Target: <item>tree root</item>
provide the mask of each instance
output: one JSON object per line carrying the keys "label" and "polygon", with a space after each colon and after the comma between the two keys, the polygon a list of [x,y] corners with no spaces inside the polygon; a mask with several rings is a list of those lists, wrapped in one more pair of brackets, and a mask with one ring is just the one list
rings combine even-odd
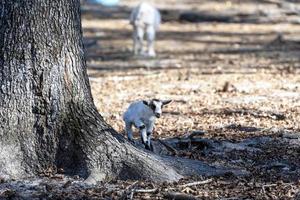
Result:
{"label": "tree root", "polygon": [[[228,168],[219,166],[211,166],[200,161],[196,160],[192,160],[184,158],[171,156],[158,155],[151,152],[136,147],[132,145],[128,142],[124,142],[126,143],[121,144],[126,151],[126,154],[122,155],[122,167],[118,171],[109,173],[114,173],[112,178],[124,180],[132,179],[130,180],[149,180],[155,182],[172,182],[177,181],[186,176],[220,176],[227,175],[244,176],[250,174],[244,170]],[[107,177],[103,176],[103,173],[99,173],[99,169],[95,169],[96,171],[92,172],[86,181],[89,183],[94,183],[107,179]]]}

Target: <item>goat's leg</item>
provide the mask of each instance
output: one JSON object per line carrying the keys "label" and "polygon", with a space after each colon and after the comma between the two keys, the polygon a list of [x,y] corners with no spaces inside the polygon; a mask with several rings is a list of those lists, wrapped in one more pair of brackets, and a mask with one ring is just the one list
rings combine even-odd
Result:
{"label": "goat's leg", "polygon": [[153,57],[157,56],[156,55],[154,48],[155,34],[155,27],[152,25],[148,25],[147,28],[146,32],[147,34],[147,46],[148,56]]}
{"label": "goat's leg", "polygon": [[125,127],[127,135],[129,141],[134,142],[132,128],[132,123],[130,122],[125,122]]}
{"label": "goat's leg", "polygon": [[144,145],[148,142],[147,141],[146,126],[145,125],[142,121],[138,120],[134,122],[136,127],[139,129],[140,134],[142,142]]}
{"label": "goat's leg", "polygon": [[153,146],[151,140],[151,135],[152,133],[151,132],[147,132],[147,141],[145,145],[145,148],[151,151],[153,151]]}
{"label": "goat's leg", "polygon": [[134,26],[134,31],[133,35],[134,39],[134,55],[137,55],[142,53],[143,49],[143,44],[144,32],[143,27],[139,26]]}
{"label": "goat's leg", "polygon": [[138,37],[137,28],[138,27],[134,26],[133,37],[133,51],[134,55],[138,55],[138,47],[139,49],[138,44]]}
{"label": "goat's leg", "polygon": [[153,132],[154,127],[154,123],[150,123],[147,127],[147,143],[149,150],[153,151],[153,146],[151,141],[151,137]]}
{"label": "goat's leg", "polygon": [[146,149],[147,149],[148,145],[147,137],[146,128],[141,128],[140,131],[142,143],[144,144]]}

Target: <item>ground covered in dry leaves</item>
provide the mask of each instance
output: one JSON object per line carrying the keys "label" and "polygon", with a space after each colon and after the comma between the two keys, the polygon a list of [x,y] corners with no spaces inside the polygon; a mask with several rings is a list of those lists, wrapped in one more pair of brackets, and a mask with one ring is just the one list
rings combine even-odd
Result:
{"label": "ground covered in dry leaves", "polygon": [[[300,188],[300,114],[300,32],[299,5],[292,1],[267,0],[263,1],[248,0],[214,1],[179,1],[168,0],[155,2],[162,11],[164,22],[161,27],[156,45],[158,57],[154,59],[131,57],[131,29],[127,20],[131,8],[137,1],[129,0],[121,2],[121,7],[107,9],[88,4],[83,5],[83,24],[89,76],[95,103],[100,113],[119,132],[124,135],[124,126],[121,115],[132,101],[151,98],[172,99],[172,103],[165,108],[163,117],[157,121],[154,134],[155,153],[177,156],[200,160],[210,164],[243,169],[250,173],[246,176],[237,177],[231,174],[219,177],[192,177],[182,180],[178,183],[166,183],[158,184],[140,181],[117,181],[90,186],[84,184],[77,177],[67,178],[53,171],[45,173],[46,178],[28,183],[18,181],[7,183],[3,180],[0,189],[0,198],[10,198],[87,199],[157,199],[180,197],[190,199],[294,199]],[[182,12],[202,13],[206,15],[197,15],[198,23],[182,21]]]}

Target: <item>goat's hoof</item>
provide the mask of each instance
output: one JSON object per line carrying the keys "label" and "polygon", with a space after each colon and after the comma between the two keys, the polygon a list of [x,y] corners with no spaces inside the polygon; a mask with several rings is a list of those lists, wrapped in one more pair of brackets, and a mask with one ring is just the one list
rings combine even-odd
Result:
{"label": "goat's hoof", "polygon": [[152,151],[153,153],[154,149],[152,143],[150,145],[150,151]]}
{"label": "goat's hoof", "polygon": [[154,54],[148,54],[148,57],[151,58],[155,58],[157,56]]}
{"label": "goat's hoof", "polygon": [[145,144],[145,149],[150,150],[148,151],[153,151],[153,147],[152,144],[148,145],[149,144]]}
{"label": "goat's hoof", "polygon": [[147,54],[148,57],[152,58],[156,57],[156,53],[153,51],[149,51]]}
{"label": "goat's hoof", "polygon": [[145,149],[150,150],[150,149],[149,145],[145,145]]}

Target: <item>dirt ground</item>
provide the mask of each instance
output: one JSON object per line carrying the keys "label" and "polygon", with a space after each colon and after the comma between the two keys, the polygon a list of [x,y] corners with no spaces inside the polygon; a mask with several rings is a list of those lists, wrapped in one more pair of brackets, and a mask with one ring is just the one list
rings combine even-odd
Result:
{"label": "dirt ground", "polygon": [[[235,144],[259,138],[267,138],[271,141],[257,144],[258,151],[235,147],[217,154],[196,145],[193,150],[184,150],[176,155],[202,160],[208,163],[229,166],[238,166],[251,172],[249,177],[214,177],[212,182],[188,188],[178,188],[174,191],[189,193],[199,198],[210,199],[293,199],[300,188],[299,135],[300,107],[300,77],[299,73],[300,31],[299,16],[289,13],[299,5],[290,1],[283,5],[283,1],[257,1],[253,0],[241,1],[236,0],[228,1],[180,1],[167,0],[154,2],[162,11],[164,22],[159,31],[156,46],[158,56],[154,59],[136,58],[131,56],[132,43],[131,36],[131,28],[127,20],[129,10],[138,1],[122,1],[122,9],[112,9],[110,14],[104,17],[95,12],[96,8],[85,7],[83,21],[84,32],[88,58],[88,68],[95,104],[104,117],[117,131],[124,134],[124,126],[121,115],[132,101],[153,98],[172,99],[173,103],[166,107],[163,117],[157,121],[153,139],[165,139],[184,136],[194,131],[205,131],[203,138]],[[230,21],[217,20],[194,23],[178,20],[181,14],[188,11],[229,17]],[[153,185],[149,188],[160,188],[154,193],[144,193],[136,194],[135,198],[149,199],[162,198],[163,191],[174,186]],[[186,183],[205,178],[194,177],[182,181]],[[293,135],[291,140],[289,135]]]}
{"label": "dirt ground", "polygon": [[[212,165],[218,165],[246,170],[250,174],[241,177],[230,174],[216,177],[192,177],[182,180],[178,183],[166,183],[158,184],[140,181],[116,181],[109,183],[101,183],[95,187],[82,186],[77,180],[67,180],[58,176],[48,176],[54,180],[64,180],[59,184],[55,183],[32,184],[32,188],[37,188],[36,198],[42,197],[52,199],[162,199],[176,192],[187,194],[189,199],[294,199],[300,188],[300,66],[300,16],[300,6],[296,1],[280,0],[185,0],[177,1],[173,0],[153,1],[162,12],[163,22],[158,33],[156,45],[157,57],[153,59],[132,57],[131,27],[127,19],[132,6],[137,4],[137,0],[121,1],[120,7],[106,8],[91,4],[82,4],[82,20],[87,59],[88,70],[94,101],[100,113],[119,133],[124,134],[123,113],[131,102],[142,99],[160,98],[174,100],[165,109],[162,117],[157,121],[153,137],[158,150],[160,148],[158,140],[163,140],[170,148],[158,153],[197,159]],[[195,23],[179,20],[184,12],[205,13],[205,19]],[[205,134],[189,140],[190,147],[182,147],[184,137],[196,131]],[[11,197],[17,193],[9,190],[3,190],[0,197]],[[202,180],[206,181],[190,186],[184,184]],[[22,188],[22,184],[18,182],[13,185]]]}

